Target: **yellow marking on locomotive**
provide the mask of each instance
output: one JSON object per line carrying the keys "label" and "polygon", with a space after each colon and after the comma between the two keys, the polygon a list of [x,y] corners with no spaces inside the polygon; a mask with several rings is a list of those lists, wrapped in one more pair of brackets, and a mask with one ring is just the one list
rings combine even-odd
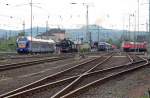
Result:
{"label": "yellow marking on locomotive", "polygon": [[25,48],[25,45],[23,44],[19,44],[19,48]]}

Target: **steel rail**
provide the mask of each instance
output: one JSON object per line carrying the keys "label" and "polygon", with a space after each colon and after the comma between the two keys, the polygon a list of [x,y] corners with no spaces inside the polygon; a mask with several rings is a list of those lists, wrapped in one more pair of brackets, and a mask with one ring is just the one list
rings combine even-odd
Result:
{"label": "steel rail", "polygon": [[18,68],[22,67],[29,66],[37,64],[40,64],[46,62],[50,62],[60,60],[66,59],[68,57],[52,57],[50,58],[42,59],[30,61],[23,62],[17,63],[8,64],[0,65],[0,71],[10,70],[11,69]]}
{"label": "steel rail", "polygon": [[140,56],[136,54],[130,54],[132,53],[128,54],[127,55],[130,60],[132,64],[132,62],[141,61],[139,59],[143,60],[147,60],[145,58],[141,57]]}
{"label": "steel rail", "polygon": [[[57,83],[70,81],[71,78],[72,81],[71,82],[77,78],[78,77],[80,77],[80,75],[76,75],[78,76],[74,76],[60,80],[56,81],[51,83],[45,84],[44,85],[33,88],[17,93],[14,93],[14,95],[16,95],[30,92],[35,90],[40,89],[47,86],[54,85]],[[110,56],[106,58],[103,62],[105,62],[106,60],[106,59],[110,58]],[[2,97],[6,97],[6,93],[5,95],[1,95]],[[98,64],[102,64],[102,62],[100,63]],[[12,95],[11,93],[10,96]],[[93,67],[92,66],[92,68],[93,68]],[[86,72],[85,71],[85,73],[86,73]]]}
{"label": "steel rail", "polygon": [[64,70],[51,75],[43,78],[39,80],[36,81],[24,86],[11,91],[3,94],[1,95],[0,96],[0,97],[4,97],[15,93],[18,92],[22,91],[26,89],[28,89],[32,87],[32,88],[38,86],[36,85],[40,86],[38,85],[44,85],[40,82],[44,82],[47,81],[51,79],[51,80],[66,72],[70,71],[79,67],[80,66],[87,64],[90,62],[92,62],[96,60],[97,59],[99,58],[93,58],[95,59],[91,59],[87,61],[83,62],[72,67],[68,68]]}
{"label": "steel rail", "polygon": [[[23,91],[30,88],[30,87],[33,88],[37,86],[38,85],[39,87],[39,84],[42,85],[44,84],[41,84],[42,81],[45,81],[49,79],[53,79],[59,75],[61,75],[61,74],[69,71],[78,67],[82,65],[89,64],[87,63],[92,62],[100,58],[102,57],[100,57],[98,58],[92,59],[88,61],[84,62],[80,64],[77,64],[77,65],[67,69],[63,71],[61,71],[57,73],[56,73],[44,78],[34,82],[24,86],[14,90],[1,95],[0,96],[1,97],[9,96],[10,95],[15,94],[15,93]],[[103,56],[105,56],[104,54]],[[57,81],[59,81],[58,79]]]}
{"label": "steel rail", "polygon": [[128,54],[126,54],[132,64],[134,62],[133,58]]}
{"label": "steel rail", "polygon": [[24,55],[20,56],[22,55],[13,56],[11,55],[7,57],[0,57],[0,60],[11,59],[18,59],[31,58],[35,58],[48,57],[53,57],[51,56],[55,57],[53,56],[57,57],[64,56],[69,56],[67,55],[71,56],[69,55],[74,56],[76,54],[72,53],[68,53],[66,54],[50,54],[44,55],[46,54],[34,55]]}
{"label": "steel rail", "polygon": [[72,87],[76,85],[76,83],[78,83],[82,77],[86,75],[86,74],[90,72],[98,66],[99,66],[110,59],[113,55],[114,54],[111,55],[104,60],[93,67],[85,72],[72,82],[64,88],[57,93],[52,96],[51,98],[58,98],[64,94],[65,93],[69,92]]}
{"label": "steel rail", "polygon": [[[26,55],[20,56],[21,55],[17,56],[13,56],[5,57],[1,57],[0,60],[11,59],[18,59],[31,58],[38,58],[45,57],[49,57],[50,55]],[[53,56],[54,56],[56,55],[51,55]]]}
{"label": "steel rail", "polygon": [[[65,95],[59,96],[59,97],[60,98],[72,98],[70,97],[75,96],[76,93],[80,92],[85,89],[91,87],[96,84],[98,83],[102,83],[101,84],[111,79],[113,79],[118,76],[126,74],[130,72],[132,72],[136,70],[146,66],[150,64],[149,63],[147,59],[146,62],[145,61],[144,59],[145,64],[144,62],[144,64],[141,64],[137,66],[136,64],[139,63],[143,62],[143,61],[141,61],[130,64],[125,67],[130,67],[123,70],[117,71],[119,72],[109,73],[108,75],[104,75],[104,77],[102,77],[89,83],[87,83],[87,84],[77,88],[73,90],[68,93],[64,94]],[[96,72],[101,74],[102,71],[101,71]],[[119,66],[114,69],[118,68],[121,68],[121,66]],[[113,70],[111,69],[107,69],[107,71],[109,70]],[[57,97],[55,97],[53,98],[59,98]]]}
{"label": "steel rail", "polygon": [[[38,87],[35,87],[35,88],[20,92],[6,97],[7,98],[12,98],[16,97],[20,95],[20,96],[26,93],[34,92],[35,91],[39,89],[41,89],[48,86],[49,87],[53,85],[53,86],[58,83],[63,82],[65,82],[66,84],[66,82],[71,80],[72,81],[81,76],[82,75],[77,75],[79,76],[75,76],[71,77],[61,80],[51,83],[46,84]],[[113,67],[112,67],[97,71],[88,73],[86,73],[84,77],[87,76],[98,73],[102,74],[102,73],[110,71],[123,67],[129,66],[132,64],[123,64],[125,65],[121,65]],[[134,62],[134,64],[136,64],[140,62],[145,62],[143,61],[137,61],[139,62]]]}
{"label": "steel rail", "polygon": [[136,55],[137,57],[143,60],[148,60],[146,58],[138,56],[139,55]]}

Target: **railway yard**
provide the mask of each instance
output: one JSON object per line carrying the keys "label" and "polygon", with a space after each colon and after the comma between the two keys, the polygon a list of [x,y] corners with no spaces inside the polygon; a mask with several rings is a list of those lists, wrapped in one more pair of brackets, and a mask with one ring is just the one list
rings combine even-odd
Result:
{"label": "railway yard", "polygon": [[24,55],[8,54],[4,55],[4,53],[0,58],[0,98],[149,98],[150,82],[150,67],[149,60],[146,55],[132,53],[118,52],[120,53],[110,52],[104,53],[88,53],[83,56],[78,54],[71,54],[71,53],[55,55],[55,54],[31,55]]}

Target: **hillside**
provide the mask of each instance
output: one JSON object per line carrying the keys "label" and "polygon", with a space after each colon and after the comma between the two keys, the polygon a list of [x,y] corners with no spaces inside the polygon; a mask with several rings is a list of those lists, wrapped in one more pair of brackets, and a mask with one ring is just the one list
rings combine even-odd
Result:
{"label": "hillside", "polygon": [[[110,39],[115,40],[129,39],[129,35],[131,40],[132,38],[132,41],[134,37],[134,33],[137,37],[138,36],[140,35],[139,39],[141,36],[141,35],[145,37],[142,37],[145,39],[148,34],[147,32],[141,32],[137,33],[137,32],[135,33],[131,32],[129,33],[128,31],[118,30],[108,29],[101,27],[100,27],[96,25],[90,25],[89,28],[89,32],[91,33],[91,37],[92,41],[97,41],[98,39],[99,38],[99,41],[105,41]],[[86,27],[84,25],[82,28],[76,29],[67,29],[65,30],[66,34],[66,37],[71,39],[72,40],[76,40],[83,39],[84,41],[86,40],[86,36],[87,36],[85,32],[86,31]],[[0,38],[1,38],[5,39],[10,37],[11,36],[17,36],[19,32],[23,31],[21,30],[16,31],[8,30],[4,30],[0,29]],[[32,29],[33,35],[34,36],[41,34],[46,32],[46,28],[42,27],[37,27],[39,28],[34,28]],[[25,35],[28,36],[32,35],[31,34],[30,31],[31,31],[30,29],[26,29],[25,31]],[[99,34],[99,37],[98,36]]]}

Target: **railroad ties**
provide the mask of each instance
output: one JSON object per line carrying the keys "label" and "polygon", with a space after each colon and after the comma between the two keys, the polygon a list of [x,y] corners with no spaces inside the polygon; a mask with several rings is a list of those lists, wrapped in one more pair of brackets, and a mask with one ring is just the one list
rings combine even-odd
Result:
{"label": "railroad ties", "polygon": [[76,97],[83,98],[79,95],[86,93],[85,92],[98,84],[98,85],[102,85],[109,81],[113,80],[122,76],[122,75],[129,74],[134,71],[141,68],[145,67],[149,65],[149,60],[145,58],[135,55],[131,54],[119,53],[120,54],[114,53],[106,53],[101,55],[93,57],[93,56],[88,59],[85,60],[85,61],[78,64],[74,64],[74,66],[69,67],[65,69],[52,74],[33,82],[18,88],[2,94],[1,93],[0,97],[9,98],[21,98],[32,97],[36,98],[40,97],[45,98],[72,98]]}

